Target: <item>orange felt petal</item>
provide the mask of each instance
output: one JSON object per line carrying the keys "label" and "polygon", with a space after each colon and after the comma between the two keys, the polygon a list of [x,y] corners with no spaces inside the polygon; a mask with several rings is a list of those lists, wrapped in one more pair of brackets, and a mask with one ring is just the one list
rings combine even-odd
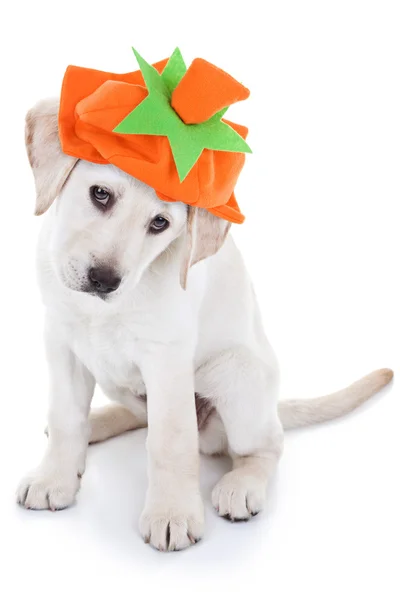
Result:
{"label": "orange felt petal", "polygon": [[[144,80],[140,70],[134,72],[123,74],[118,74],[70,65],[67,69],[64,76],[60,100],[59,121],[59,127],[60,137],[63,143],[63,150],[66,154],[70,154],[89,161],[100,163],[106,162],[92,145],[82,140],[77,136],[75,131],[76,119],[75,111],[77,104],[97,90],[101,85],[107,81],[119,81],[136,85],[145,86]],[[161,73],[169,59],[165,59],[152,65]]]}
{"label": "orange felt petal", "polygon": [[178,85],[172,93],[171,104],[174,109],[186,124],[192,124],[201,123],[209,119],[220,110],[238,101],[246,99],[249,95],[249,90],[224,71],[203,59],[197,58],[192,63]]}

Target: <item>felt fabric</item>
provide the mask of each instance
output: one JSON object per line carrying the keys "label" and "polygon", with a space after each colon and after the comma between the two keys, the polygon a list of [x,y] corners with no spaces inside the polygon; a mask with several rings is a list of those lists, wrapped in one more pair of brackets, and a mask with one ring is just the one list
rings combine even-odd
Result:
{"label": "felt fabric", "polygon": [[250,94],[249,90],[224,71],[203,59],[194,59],[184,76],[172,93],[171,104],[174,109],[186,124],[199,124],[209,119],[220,111],[236,102],[247,99]]}
{"label": "felt fabric", "polygon": [[[73,66],[68,67],[64,77],[60,101],[59,122],[60,139],[63,152],[74,157],[102,164],[111,163],[154,188],[159,197],[166,201],[180,201],[190,205],[204,208],[213,214],[232,222],[241,223],[244,219],[235,198],[234,187],[244,163],[244,152],[250,150],[244,140],[247,134],[245,127],[220,119],[226,108],[219,108],[226,102],[231,103],[248,95],[246,88],[212,65],[203,61],[187,71],[179,51],[175,51],[170,60],[161,61],[152,67],[137,55],[142,71],[125,74],[116,74]],[[139,133],[120,133],[126,126],[126,121],[135,115],[136,110],[143,111],[143,106],[153,93],[153,87],[167,110],[167,104],[172,116],[188,146],[198,139],[199,129],[210,129],[209,121],[221,131],[225,127],[235,147],[246,148],[239,151],[207,149],[207,142],[189,151],[190,160],[196,159],[194,165],[185,173],[190,163],[185,156],[185,149],[180,146],[181,157],[186,161],[183,170],[179,173],[168,133],[144,133],[143,119],[136,120],[134,129],[140,124]],[[176,91],[177,105],[188,118],[207,118],[206,123],[186,125],[170,105],[171,96]],[[208,80],[211,87],[218,78],[220,87],[209,91],[207,103],[202,95],[196,105],[196,81],[205,88]],[[157,112],[152,111],[150,124],[154,126],[154,116]],[[165,118],[156,123],[158,128],[165,123]],[[183,91],[179,91],[180,84],[184,86]],[[204,108],[198,106],[204,102]]]}
{"label": "felt fabric", "polygon": [[[186,67],[179,49],[176,48],[161,75],[134,50],[144,78],[148,92],[147,97],[114,128],[114,132],[125,134],[140,134],[166,136],[170,145],[180,182],[185,179],[199,158],[204,149],[234,152],[249,152],[250,148],[242,137],[221,118],[227,109],[223,108],[215,114],[211,114],[205,121],[190,125],[185,123],[171,105],[171,95],[184,84],[190,73],[186,73]],[[187,104],[199,104],[198,98],[189,86],[189,98]],[[214,88],[213,93],[214,98],[218,99],[218,88]],[[210,65],[213,70],[220,70]]]}

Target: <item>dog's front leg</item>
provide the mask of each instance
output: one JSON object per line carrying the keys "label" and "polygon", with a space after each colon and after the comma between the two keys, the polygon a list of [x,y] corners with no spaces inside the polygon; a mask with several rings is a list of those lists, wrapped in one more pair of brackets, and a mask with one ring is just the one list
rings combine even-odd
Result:
{"label": "dog's front leg", "polygon": [[198,436],[194,394],[193,368],[191,358],[191,349],[186,348],[154,347],[143,354],[142,373],[147,392],[148,414],[148,475],[149,479],[145,507],[140,520],[140,530],[144,539],[158,549],[163,551],[184,549],[202,538],[204,522],[204,511],[199,489],[199,463]]}
{"label": "dog's front leg", "polygon": [[67,507],[72,503],[79,488],[79,482],[84,470],[89,435],[88,414],[95,384],[93,377],[65,343],[58,336],[59,332],[53,326],[47,328],[46,341],[50,380],[50,406],[48,418],[48,445],[40,465],[22,480],[17,491],[17,501],[26,508],[58,510]]}

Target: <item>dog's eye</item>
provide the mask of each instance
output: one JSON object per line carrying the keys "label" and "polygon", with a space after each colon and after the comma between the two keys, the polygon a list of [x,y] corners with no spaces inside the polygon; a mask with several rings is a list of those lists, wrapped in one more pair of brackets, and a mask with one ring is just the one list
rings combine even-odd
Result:
{"label": "dog's eye", "polygon": [[149,233],[156,234],[161,232],[167,229],[169,225],[169,221],[163,217],[159,215],[159,216],[155,217],[151,223],[149,227]]}
{"label": "dog's eye", "polygon": [[110,193],[107,189],[97,186],[92,186],[90,189],[90,193],[92,201],[101,205],[104,207],[106,206],[110,199]]}

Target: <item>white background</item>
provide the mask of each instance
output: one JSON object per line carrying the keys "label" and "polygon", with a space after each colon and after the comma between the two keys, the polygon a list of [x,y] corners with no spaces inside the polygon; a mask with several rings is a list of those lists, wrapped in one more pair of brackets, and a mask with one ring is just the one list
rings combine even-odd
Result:
{"label": "white background", "polygon": [[146,487],[145,431],[133,433],[90,449],[82,488],[75,507],[57,514],[24,511],[14,504],[14,489],[21,475],[38,461],[46,442],[42,433],[46,418],[47,375],[42,342],[42,309],[35,281],[34,248],[40,220],[33,217],[34,190],[23,142],[24,112],[40,98],[58,94],[65,66],[69,63],[119,72],[137,69],[130,45],[134,45],[149,62],[167,57],[178,44],[187,60],[201,55],[233,75],[251,88],[251,99],[231,109],[228,117],[250,126],[249,142],[253,149],[236,192],[247,221],[233,229],[254,280],[269,335],[282,364],[282,396],[309,396],[330,392],[376,368],[400,366],[399,224],[400,94],[399,78],[400,22],[398,1],[383,0],[291,0],[231,2],[216,1],[69,2],[14,2],[2,9],[1,74],[1,300],[2,381],[0,511],[1,566],[0,591],[1,598],[131,598],[136,597],[189,598],[352,599],[399,598],[399,387],[396,382],[354,415],[335,423],[287,434],[286,449],[264,513],[248,524],[231,524],[213,515],[209,491],[227,467],[223,460],[203,460],[203,490],[207,511],[206,537],[199,545],[182,553],[160,554],[143,544],[136,529]]}

